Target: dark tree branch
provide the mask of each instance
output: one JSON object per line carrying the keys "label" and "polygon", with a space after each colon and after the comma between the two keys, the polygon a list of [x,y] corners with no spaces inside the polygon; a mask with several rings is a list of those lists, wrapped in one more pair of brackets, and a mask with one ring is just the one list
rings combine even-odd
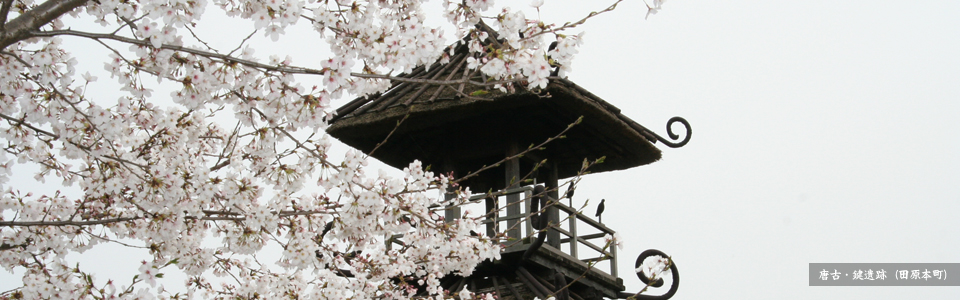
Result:
{"label": "dark tree branch", "polygon": [[6,221],[0,222],[0,226],[5,227],[20,227],[43,226],[78,226],[99,225],[123,222],[145,218],[143,217],[126,217],[122,218],[118,218],[94,220],[82,221]]}
{"label": "dark tree branch", "polygon": [[[175,45],[164,44],[159,48],[183,52],[227,62],[236,63],[268,71],[297,74],[323,75],[327,69],[318,69],[277,65],[271,65],[234,57],[230,55]],[[521,79],[512,79],[492,81],[477,81],[464,78],[452,80],[418,79],[400,77],[396,76],[377,74],[349,73],[353,77],[371,79],[385,79],[393,81],[443,85],[458,84],[469,84],[473,86],[493,86],[516,82]],[[152,46],[151,42],[147,40],[132,38],[111,34],[94,33],[72,30],[51,30],[49,31],[33,31],[28,34],[33,37],[48,37],[64,35],[82,37],[98,40],[103,39],[144,46]]]}
{"label": "dark tree branch", "polygon": [[24,119],[25,117],[20,119],[0,113],[0,118],[5,119],[13,126],[23,126],[28,128],[34,131],[34,132],[48,136],[54,139],[59,139],[60,136],[51,132],[36,127],[29,123],[26,123]]}
{"label": "dark tree branch", "polygon": [[[383,140],[374,147],[367,155],[368,157],[372,157],[375,152],[384,144],[385,144],[400,126],[410,115],[410,112],[406,113],[403,118],[397,122],[397,123],[394,127]],[[413,107],[411,106],[410,111]]]}
{"label": "dark tree branch", "polygon": [[570,124],[562,131],[558,134],[535,146],[532,146],[525,150],[519,153],[505,158],[491,165],[486,165],[479,169],[451,182],[452,183],[459,183],[465,180],[478,175],[480,173],[489,169],[497,167],[509,160],[521,157],[534,150],[538,150],[554,140],[559,139],[564,136],[571,128],[581,123],[584,116],[580,116],[576,121]]}
{"label": "dark tree branch", "polygon": [[7,20],[7,15],[9,14],[9,10],[12,5],[13,1],[14,0],[3,0],[2,5],[1,7],[0,5],[0,31],[3,31],[5,27],[5,24]]}
{"label": "dark tree branch", "polygon": [[[103,225],[108,224],[119,223],[150,218],[150,216],[139,216],[135,217],[124,217],[97,219],[78,221],[67,220],[63,221],[0,221],[0,227],[51,227]],[[191,216],[183,216],[187,220],[212,221],[230,221],[241,222],[246,220],[246,217],[237,212],[204,210],[203,212],[206,216],[201,217]],[[281,218],[295,216],[325,214],[333,214],[325,210],[311,210],[305,211],[287,210],[285,211],[274,212],[274,214]]]}
{"label": "dark tree branch", "polygon": [[6,55],[13,58],[22,64],[27,67],[31,67],[32,65],[24,60],[19,56],[10,52],[6,51],[0,51],[0,54],[5,55]]}
{"label": "dark tree branch", "polygon": [[389,75],[355,73],[351,73],[351,76],[355,77],[373,79],[388,79],[392,81],[439,85],[460,84],[468,84],[475,86],[492,86],[523,81],[520,79],[512,79],[493,81],[478,81],[470,80],[469,77],[453,80],[422,79],[398,77]]}
{"label": "dark tree branch", "polygon": [[[32,33],[64,14],[72,10],[85,4],[88,0],[48,0],[17,17],[4,25],[3,29],[0,33],[0,50],[4,49],[8,46],[20,41],[34,36]],[[4,1],[3,8],[7,8],[3,12],[3,17],[5,20],[9,7],[10,1]]]}
{"label": "dark tree branch", "polygon": [[[218,59],[223,61],[241,64],[270,71],[304,74],[322,75],[325,70],[321,70],[299,67],[293,67],[265,64],[238,58],[228,55],[197,49],[167,44],[163,44],[159,49],[166,49],[188,53],[213,59]],[[49,31],[34,31],[30,32],[30,36],[44,37],[48,37],[64,35],[82,37],[98,40],[104,39],[117,41],[125,43],[143,46],[153,46],[149,40],[132,38],[111,34],[94,33],[72,30],[51,30]]]}
{"label": "dark tree branch", "polygon": [[10,250],[13,249],[26,247],[28,244],[29,243],[19,244],[11,244],[4,243],[0,244],[0,251]]}

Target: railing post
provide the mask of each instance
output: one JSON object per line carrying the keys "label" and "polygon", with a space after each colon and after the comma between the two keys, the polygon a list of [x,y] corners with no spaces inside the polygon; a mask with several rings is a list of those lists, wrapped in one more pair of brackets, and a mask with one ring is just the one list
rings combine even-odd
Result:
{"label": "railing post", "polygon": [[524,201],[523,208],[526,211],[524,215],[523,222],[525,224],[526,230],[522,236],[524,237],[532,235],[534,231],[531,223],[529,217],[534,212],[530,211],[532,196],[532,189],[524,191],[523,197]]}
{"label": "railing post", "polygon": [[486,231],[488,237],[494,237],[499,232],[498,228],[499,222],[498,223],[499,211],[499,205],[497,199],[499,197],[493,196],[485,199],[486,210],[487,214],[485,219],[491,222],[486,224]]}
{"label": "railing post", "polygon": [[[545,216],[548,220],[551,226],[558,226],[559,222],[559,209],[552,203],[558,203],[559,199],[559,193],[558,189],[559,183],[557,166],[556,162],[549,162],[550,167],[546,184],[548,200],[546,205]],[[560,249],[560,233],[555,228],[557,227],[549,227],[547,233],[547,239],[546,243],[556,249]]]}
{"label": "railing post", "polygon": [[[569,230],[572,236],[570,242],[570,255],[575,258],[579,259],[578,254],[578,249],[579,239],[577,231],[577,223],[578,219],[577,217],[578,213],[574,212],[574,213],[569,214]],[[570,202],[570,207],[573,208],[573,202],[571,197]]]}
{"label": "railing post", "polygon": [[610,273],[613,277],[618,278],[617,261],[617,247],[615,243],[612,245],[610,245],[610,249],[611,257],[610,261],[611,265],[611,273]]}
{"label": "railing post", "polygon": [[[520,172],[519,159],[515,158],[507,161],[505,164],[505,186],[509,187],[511,185],[511,181],[519,180]],[[516,194],[507,194],[506,199],[507,207],[506,211],[508,216],[520,215],[521,213],[520,203],[521,199],[521,195],[518,193]],[[509,238],[518,240],[523,238],[521,227],[517,226],[518,222],[522,222],[522,219],[507,220],[507,229],[508,227],[507,236]],[[507,150],[507,157],[516,155],[518,151],[516,142],[510,144]]]}
{"label": "railing post", "polygon": [[[444,214],[445,222],[453,222],[461,217],[461,211],[460,207],[455,204],[451,204],[445,209]],[[444,200],[449,200],[455,198],[455,194],[449,191],[444,194]]]}
{"label": "railing post", "polygon": [[[452,222],[456,219],[458,219],[462,216],[460,207],[455,205],[455,203],[452,203],[445,209],[444,214],[445,222]],[[449,200],[455,198],[454,189],[453,187],[448,187],[444,194],[444,200]],[[443,167],[445,173],[455,172],[453,163],[447,160],[446,160]]]}

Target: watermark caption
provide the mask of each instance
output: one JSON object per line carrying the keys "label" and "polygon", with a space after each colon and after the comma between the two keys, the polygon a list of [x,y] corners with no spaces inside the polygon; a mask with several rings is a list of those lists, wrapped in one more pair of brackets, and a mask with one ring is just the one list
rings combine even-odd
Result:
{"label": "watermark caption", "polygon": [[960,286],[960,263],[809,263],[809,286]]}

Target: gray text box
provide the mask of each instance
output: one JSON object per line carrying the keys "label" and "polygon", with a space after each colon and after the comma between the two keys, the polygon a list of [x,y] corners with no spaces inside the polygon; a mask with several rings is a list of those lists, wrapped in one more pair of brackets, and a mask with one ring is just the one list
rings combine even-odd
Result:
{"label": "gray text box", "polygon": [[960,263],[809,263],[809,286],[960,286]]}

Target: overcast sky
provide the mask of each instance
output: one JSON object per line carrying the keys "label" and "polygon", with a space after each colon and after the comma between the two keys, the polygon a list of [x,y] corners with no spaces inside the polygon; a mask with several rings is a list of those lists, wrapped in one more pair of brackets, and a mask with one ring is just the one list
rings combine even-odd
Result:
{"label": "overcast sky", "polygon": [[[601,197],[607,199],[604,222],[627,239],[619,268],[630,293],[642,285],[630,272],[635,255],[651,247],[672,254],[682,273],[682,283],[675,299],[945,299],[960,296],[960,287],[808,287],[808,263],[960,263],[960,141],[960,1],[668,1],[663,11],[645,20],[646,8],[642,2],[630,1],[580,27],[588,33],[569,79],[617,106],[631,118],[665,137],[665,122],[672,116],[684,116],[693,126],[694,135],[687,146],[675,150],[656,144],[664,151],[662,161],[635,169],[585,176],[578,190],[577,201],[590,198],[589,213]],[[564,22],[606,7],[612,1],[546,1],[540,13],[546,22]],[[285,37],[286,47],[305,55],[298,63],[327,57],[320,43]],[[94,70],[102,69],[101,60],[80,60]],[[529,7],[526,0],[505,3],[513,7]],[[93,255],[115,258],[116,253],[104,250]]]}
{"label": "overcast sky", "polygon": [[[960,3],[940,1],[668,1],[661,12],[644,21],[644,3],[624,3],[616,11],[584,26],[586,41],[569,78],[622,109],[624,114],[664,136],[666,120],[678,114],[691,122],[694,133],[690,144],[673,150],[658,144],[664,153],[662,161],[635,169],[587,176],[577,196],[608,199],[604,222],[623,232],[627,242],[621,270],[631,270],[633,257],[646,248],[658,248],[673,256],[681,271],[682,282],[676,299],[948,299],[960,294],[960,287],[808,287],[808,263],[960,263],[960,85]],[[641,286],[635,277],[622,275],[630,291]],[[553,16],[556,2],[547,0],[543,17]],[[656,230],[646,233],[625,230],[639,225]]]}

